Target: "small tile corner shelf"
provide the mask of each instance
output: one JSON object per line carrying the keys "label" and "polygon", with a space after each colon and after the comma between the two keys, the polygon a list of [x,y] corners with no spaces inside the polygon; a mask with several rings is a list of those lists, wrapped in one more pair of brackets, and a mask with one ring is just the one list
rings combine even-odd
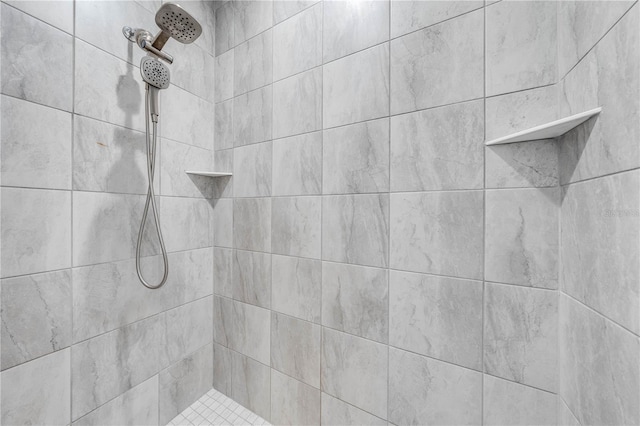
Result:
{"label": "small tile corner shelf", "polygon": [[600,107],[594,109],[557,120],[538,126],[489,141],[484,144],[488,146],[495,145],[506,144],[546,139],[553,139],[563,135],[592,117],[600,113],[603,109]]}
{"label": "small tile corner shelf", "polygon": [[191,171],[187,171],[184,172],[191,175],[207,176],[208,177],[227,177],[232,176],[232,173],[222,172],[197,171]]}

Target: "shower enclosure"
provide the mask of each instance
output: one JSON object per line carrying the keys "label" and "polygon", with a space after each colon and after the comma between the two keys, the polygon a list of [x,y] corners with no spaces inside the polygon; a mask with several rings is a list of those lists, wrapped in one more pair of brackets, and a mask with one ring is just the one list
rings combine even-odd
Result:
{"label": "shower enclosure", "polygon": [[[272,424],[379,425],[483,424],[640,425],[640,5],[635,1],[338,1],[180,1],[179,5],[203,31],[190,45],[157,32],[156,14],[173,6],[157,1],[0,1],[1,22],[1,283],[0,412],[2,424],[206,424],[219,392]],[[145,83],[161,88],[157,142],[145,130]],[[157,215],[147,214],[139,243],[140,273],[151,286],[167,281],[154,291],[140,284],[136,259],[138,235],[146,201],[157,203]],[[141,78],[139,66],[149,63],[157,73]],[[166,259],[158,236],[163,233]]]}

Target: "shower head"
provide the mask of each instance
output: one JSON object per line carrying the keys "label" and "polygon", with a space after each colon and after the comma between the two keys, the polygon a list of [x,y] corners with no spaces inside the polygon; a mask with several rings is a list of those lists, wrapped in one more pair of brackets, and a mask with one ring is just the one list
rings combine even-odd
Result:
{"label": "shower head", "polygon": [[152,120],[157,123],[159,112],[159,108],[158,95],[159,89],[166,89],[170,83],[170,73],[168,68],[157,59],[150,56],[146,56],[141,60],[140,67],[140,71],[143,79],[147,84],[147,88],[149,95],[148,102],[149,110]]}
{"label": "shower head", "polygon": [[196,40],[202,32],[202,28],[198,21],[188,13],[179,5],[172,3],[165,3],[160,8],[156,14],[155,20],[161,31],[154,40],[152,46],[158,50],[162,49],[170,37],[184,44],[189,44]]}
{"label": "shower head", "polygon": [[140,70],[143,80],[150,85],[158,89],[165,89],[169,86],[170,80],[170,73],[168,68],[154,57],[146,56],[142,58],[140,65]]}

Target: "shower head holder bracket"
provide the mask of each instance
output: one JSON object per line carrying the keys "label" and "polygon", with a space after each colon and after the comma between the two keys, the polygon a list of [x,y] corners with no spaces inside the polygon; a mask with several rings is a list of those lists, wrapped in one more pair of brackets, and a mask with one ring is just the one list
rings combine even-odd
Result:
{"label": "shower head holder bracket", "polygon": [[124,36],[130,41],[137,44],[140,48],[165,61],[171,65],[173,62],[173,56],[153,46],[155,40],[160,37],[164,33],[161,30],[155,38],[149,31],[142,29],[136,29],[126,26],[122,30]]}

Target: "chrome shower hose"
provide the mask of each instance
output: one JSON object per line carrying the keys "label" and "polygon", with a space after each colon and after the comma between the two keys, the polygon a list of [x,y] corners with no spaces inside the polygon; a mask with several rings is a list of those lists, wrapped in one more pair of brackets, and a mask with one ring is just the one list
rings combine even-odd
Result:
{"label": "chrome shower hose", "polygon": [[[169,269],[168,258],[161,230],[157,208],[154,189],[154,178],[156,153],[157,131],[157,117],[152,117],[152,133],[150,133],[150,113],[149,109],[150,97],[150,91],[148,83],[146,87],[145,106],[145,116],[146,138],[148,186],[146,201],[137,241],[136,254],[136,269],[138,277],[144,286],[150,289],[157,289],[163,286],[167,281]],[[150,284],[144,279],[141,268],[140,259],[141,248],[145,226],[149,211],[150,206],[153,213],[156,229],[162,253],[164,269],[164,273],[160,282],[155,285]]]}

